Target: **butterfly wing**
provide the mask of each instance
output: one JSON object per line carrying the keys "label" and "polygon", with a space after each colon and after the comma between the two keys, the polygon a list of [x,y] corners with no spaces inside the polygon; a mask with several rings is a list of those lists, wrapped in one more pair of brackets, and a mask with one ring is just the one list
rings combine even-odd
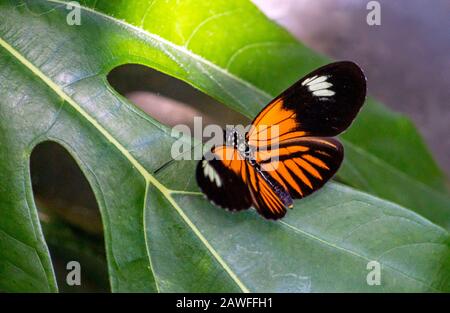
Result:
{"label": "butterfly wing", "polygon": [[246,183],[242,177],[246,177],[246,161],[239,157],[237,150],[231,147],[223,146],[213,147],[210,153],[207,153],[197,165],[196,174],[197,181],[200,188],[210,201],[223,208],[233,211],[237,211],[247,209],[252,205],[252,198]]}
{"label": "butterfly wing", "polygon": [[205,155],[202,161],[198,163],[196,173],[197,181],[201,189],[210,201],[223,208],[233,211],[248,209],[250,206],[254,206],[260,214],[267,218],[276,219],[283,217],[286,212],[286,208],[292,206],[292,199],[287,191],[275,180],[268,174],[249,164],[247,160],[242,159],[236,149],[226,146],[213,147],[210,153]]}
{"label": "butterfly wing", "polygon": [[307,136],[330,137],[335,136],[347,129],[360,109],[364,102],[366,93],[366,82],[364,74],[354,62],[344,61],[330,64],[319,68],[298,81],[267,105],[254,120],[251,128],[247,135],[247,140],[250,145],[257,147],[264,145],[274,145],[284,141]]}
{"label": "butterfly wing", "polygon": [[261,158],[257,160],[263,170],[274,180],[286,190],[288,190],[292,198],[302,198],[312,193],[322,187],[337,171],[343,159],[343,147],[337,139],[322,137],[301,137],[301,138],[285,141],[276,149],[261,151],[257,155]]}
{"label": "butterfly wing", "polygon": [[249,184],[248,185],[250,193],[252,197],[252,204],[261,215],[268,219],[278,219],[283,217],[286,213],[286,208],[292,208],[293,202],[291,195],[288,192],[283,186],[264,171],[251,166],[247,164],[248,169],[247,172]]}
{"label": "butterfly wing", "polygon": [[347,129],[364,103],[366,91],[366,82],[364,74],[356,64],[347,61],[329,64],[314,71],[301,79],[266,106],[255,119],[247,136],[248,142],[255,152],[255,159],[262,169],[266,172],[295,198],[303,198],[323,186],[337,171],[343,159],[343,148],[338,140],[326,137],[335,136]]}

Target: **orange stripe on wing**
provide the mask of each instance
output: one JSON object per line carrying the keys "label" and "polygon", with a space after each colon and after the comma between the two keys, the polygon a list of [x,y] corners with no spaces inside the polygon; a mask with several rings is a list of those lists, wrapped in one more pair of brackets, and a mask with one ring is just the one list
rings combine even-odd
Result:
{"label": "orange stripe on wing", "polygon": [[257,173],[255,172],[254,168],[250,168],[250,166],[246,165],[248,166],[249,174],[250,181],[252,186],[254,190],[257,190],[257,176],[256,178]]}
{"label": "orange stripe on wing", "polygon": [[269,160],[273,159],[274,161],[279,159],[281,157],[290,155],[294,153],[301,152],[305,152],[309,150],[309,148],[308,147],[300,146],[291,146],[293,147],[288,147],[273,149],[264,150],[260,150],[256,151],[256,160],[259,162],[265,162]]}
{"label": "orange stripe on wing", "polygon": [[291,160],[287,160],[284,162],[289,169],[297,176],[302,180],[302,182],[306,184],[311,189],[313,189],[312,183],[311,182],[306,176],[303,172],[295,162]]}
{"label": "orange stripe on wing", "polygon": [[251,136],[248,141],[250,145],[264,147],[264,146],[268,146],[276,144],[280,144],[287,140],[298,139],[303,137],[307,135],[307,133],[303,131],[289,131],[283,132],[279,131],[279,132],[274,131],[270,133],[268,133],[272,135]]}
{"label": "orange stripe on wing", "polygon": [[262,195],[267,194],[267,198],[271,199],[272,207],[273,208],[269,207],[269,211],[270,210],[275,213],[281,213],[283,208],[283,205],[280,199],[279,198],[265,181],[261,180],[261,181],[264,186],[264,190],[262,191]]}
{"label": "orange stripe on wing", "polygon": [[315,165],[327,170],[329,170],[329,167],[321,160],[320,159],[308,154],[304,154],[306,155],[302,155],[302,158],[306,160]]}
{"label": "orange stripe on wing", "polygon": [[294,161],[296,163],[312,175],[317,178],[321,180],[322,180],[322,177],[318,171],[306,161],[300,158],[295,158]]}
{"label": "orange stripe on wing", "polygon": [[296,182],[287,169],[285,165],[288,162],[279,162],[278,165],[277,171],[292,188],[293,189],[297,191],[300,195],[303,195],[302,191],[300,187]]}

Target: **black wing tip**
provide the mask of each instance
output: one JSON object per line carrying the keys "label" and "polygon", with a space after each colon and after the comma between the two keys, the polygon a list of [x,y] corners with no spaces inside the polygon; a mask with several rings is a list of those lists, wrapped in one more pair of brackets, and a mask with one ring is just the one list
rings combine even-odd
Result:
{"label": "black wing tip", "polygon": [[367,91],[367,78],[361,66],[357,63],[353,61],[347,60],[341,60],[343,61],[339,61],[331,63],[322,67],[323,68],[330,67],[328,66],[335,67],[339,67],[346,70],[353,77],[355,81],[359,82],[361,85],[361,89],[364,90],[364,99],[365,99]]}
{"label": "black wing tip", "polygon": [[365,75],[364,72],[359,64],[353,61],[349,60],[342,60],[334,62],[333,62],[326,65],[321,68],[324,68],[329,66],[333,66],[335,67],[339,66],[340,67],[347,68],[355,73],[358,73],[358,76],[365,79]]}
{"label": "black wing tip", "polygon": [[367,79],[365,74],[361,66],[357,63],[353,61],[349,60],[340,60],[342,61],[338,61],[327,64],[315,70],[314,72],[318,72],[326,69],[335,68],[339,68],[348,71],[348,73],[352,75],[355,79],[360,81],[366,86]]}
{"label": "black wing tip", "polygon": [[338,72],[340,77],[344,78],[342,87],[347,91],[346,99],[342,99],[347,103],[349,109],[348,116],[348,124],[339,132],[342,132],[349,128],[352,123],[366,101],[367,95],[367,78],[362,68],[354,61],[344,60],[328,64],[317,70],[317,72],[324,70],[332,70]]}

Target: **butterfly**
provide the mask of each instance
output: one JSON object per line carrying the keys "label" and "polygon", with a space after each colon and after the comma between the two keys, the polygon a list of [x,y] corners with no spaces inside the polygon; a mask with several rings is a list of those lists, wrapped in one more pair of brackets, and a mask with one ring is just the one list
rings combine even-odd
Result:
{"label": "butterfly", "polygon": [[268,219],[278,219],[283,217],[289,208],[293,208],[293,199],[304,198],[319,189],[337,172],[343,159],[344,153],[342,144],[334,137],[348,128],[364,103],[366,95],[366,78],[359,66],[349,61],[342,61],[323,66],[302,78],[269,103],[255,118],[250,125],[250,129],[245,133],[234,128],[224,131],[224,143],[212,147],[197,164],[196,177],[199,187],[210,201],[219,206],[232,211],[244,210],[253,206],[259,214]]}

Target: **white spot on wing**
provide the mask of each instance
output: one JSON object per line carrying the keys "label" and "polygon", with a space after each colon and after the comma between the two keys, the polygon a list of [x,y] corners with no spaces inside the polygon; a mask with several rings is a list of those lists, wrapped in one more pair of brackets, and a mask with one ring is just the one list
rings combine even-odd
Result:
{"label": "white spot on wing", "polygon": [[332,96],[336,93],[334,91],[327,89],[321,89],[323,90],[318,90],[313,92],[313,95],[316,96]]}
{"label": "white spot on wing", "polygon": [[326,80],[330,77],[328,76],[319,76],[319,77],[316,75],[309,78],[305,79],[302,83],[303,86],[307,86],[309,91],[311,91],[314,96],[318,96],[325,97],[336,95],[334,91],[329,88],[333,86],[334,85]]}
{"label": "white spot on wing", "polygon": [[330,84],[332,83],[326,82],[323,82],[319,83],[309,86],[309,90],[312,91],[320,90],[322,89],[326,89],[334,85]]}
{"label": "white spot on wing", "polygon": [[211,182],[215,183],[218,186],[216,187],[221,187],[222,185],[222,183],[219,175],[213,167],[209,164],[207,160],[203,160],[202,162],[203,172],[204,170],[204,175],[209,178]]}
{"label": "white spot on wing", "polygon": [[302,86],[304,86],[308,84],[308,83],[318,77],[316,76],[318,75],[305,79],[302,83]]}

